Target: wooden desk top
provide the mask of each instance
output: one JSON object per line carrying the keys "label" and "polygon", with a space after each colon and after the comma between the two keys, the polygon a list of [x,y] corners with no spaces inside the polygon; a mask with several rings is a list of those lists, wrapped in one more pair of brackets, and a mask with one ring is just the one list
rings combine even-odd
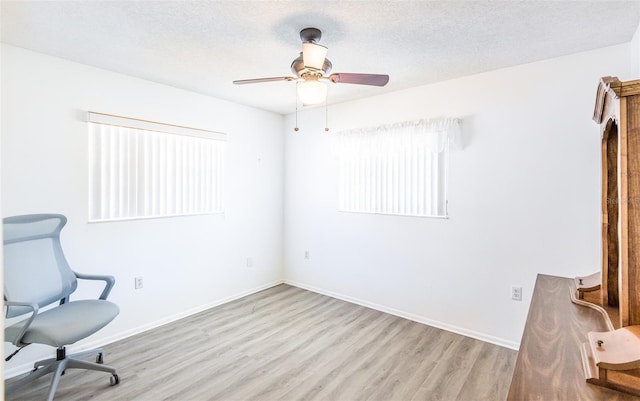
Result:
{"label": "wooden desk top", "polygon": [[608,331],[607,327],[601,315],[593,309],[573,304],[570,298],[571,279],[544,275],[538,275],[507,400],[513,401],[534,400],[539,401],[582,400],[607,401],[640,400],[640,398],[591,384],[585,381],[580,352],[580,345],[587,340],[587,332],[592,331]]}

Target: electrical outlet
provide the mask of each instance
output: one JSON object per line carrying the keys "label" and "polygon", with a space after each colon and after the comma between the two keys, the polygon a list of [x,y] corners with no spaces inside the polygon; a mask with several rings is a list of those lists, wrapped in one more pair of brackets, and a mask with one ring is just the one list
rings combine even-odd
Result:
{"label": "electrical outlet", "polygon": [[305,260],[310,260],[310,253],[307,249],[307,251],[305,251],[304,256]]}
{"label": "electrical outlet", "polygon": [[253,267],[253,261],[251,257],[247,257],[246,260],[246,267],[249,268]]}
{"label": "electrical outlet", "polygon": [[514,300],[518,301],[522,301],[522,287],[520,286],[511,286],[511,299]]}
{"label": "electrical outlet", "polygon": [[135,277],[135,289],[142,289],[143,287],[143,277],[141,276],[137,277]]}

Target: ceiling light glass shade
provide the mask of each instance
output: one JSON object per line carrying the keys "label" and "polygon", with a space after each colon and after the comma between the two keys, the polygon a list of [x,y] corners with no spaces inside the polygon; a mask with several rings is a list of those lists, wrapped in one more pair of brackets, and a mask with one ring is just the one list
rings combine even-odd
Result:
{"label": "ceiling light glass shade", "polygon": [[302,43],[303,51],[303,62],[305,67],[314,69],[321,70],[324,64],[324,63],[328,49],[321,45],[313,43]]}
{"label": "ceiling light glass shade", "polygon": [[298,90],[298,94],[304,106],[318,104],[324,102],[326,98],[327,94],[327,86],[323,83],[316,80],[310,80],[304,82],[298,83],[297,90]]}

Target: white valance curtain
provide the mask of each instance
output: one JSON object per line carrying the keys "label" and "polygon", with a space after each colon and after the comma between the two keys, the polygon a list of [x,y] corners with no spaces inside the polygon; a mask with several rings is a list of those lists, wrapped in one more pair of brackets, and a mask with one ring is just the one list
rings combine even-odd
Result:
{"label": "white valance curtain", "polygon": [[422,147],[433,153],[439,153],[444,151],[448,145],[453,149],[461,149],[460,119],[444,118],[442,119],[425,119],[417,121],[404,122],[376,127],[343,131],[336,134],[341,150],[350,146],[356,146],[361,149],[368,148],[372,151],[386,151],[390,147],[396,150],[408,147]]}
{"label": "white valance curtain", "polygon": [[344,211],[421,216],[446,217],[446,178],[449,147],[460,148],[460,124],[458,119],[429,119],[370,128],[339,132],[336,136],[340,161],[340,210]]}

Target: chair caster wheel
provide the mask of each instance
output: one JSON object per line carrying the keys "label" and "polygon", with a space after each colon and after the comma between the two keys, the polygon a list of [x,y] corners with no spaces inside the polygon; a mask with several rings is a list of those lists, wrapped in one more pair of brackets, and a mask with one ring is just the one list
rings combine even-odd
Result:
{"label": "chair caster wheel", "polygon": [[96,363],[101,364],[105,363],[104,362],[103,357],[103,353],[99,353],[96,357]]}
{"label": "chair caster wheel", "polygon": [[110,382],[111,386],[114,386],[120,383],[119,376],[117,374],[113,374],[110,378]]}

